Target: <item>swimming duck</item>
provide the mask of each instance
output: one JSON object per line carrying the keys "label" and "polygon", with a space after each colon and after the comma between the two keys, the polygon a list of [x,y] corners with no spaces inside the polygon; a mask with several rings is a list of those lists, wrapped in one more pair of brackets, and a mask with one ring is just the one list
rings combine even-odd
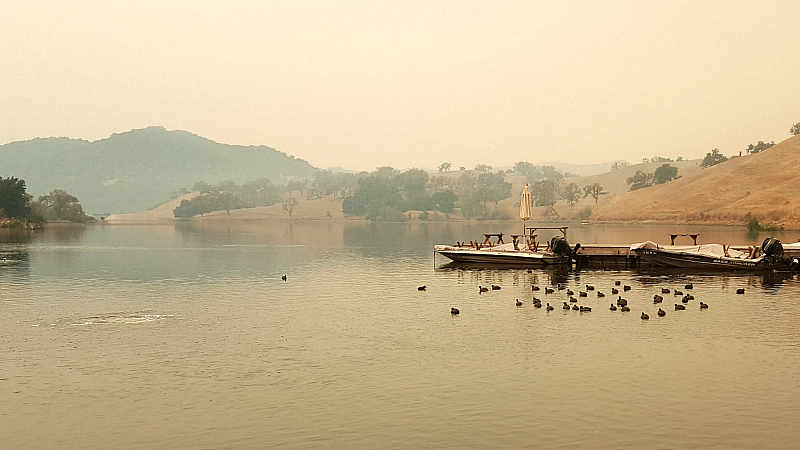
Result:
{"label": "swimming duck", "polygon": [[574,295],[574,292],[571,290],[567,290],[566,293],[566,295],[570,296]]}
{"label": "swimming duck", "polygon": [[686,302],[687,304],[689,300],[688,296],[684,296],[681,301],[685,304]]}
{"label": "swimming duck", "polygon": [[597,297],[600,298],[606,297],[605,296],[605,294],[599,291],[597,293]]}
{"label": "swimming duck", "polygon": [[490,290],[487,288],[485,288],[481,286],[479,286],[479,293],[489,292],[488,291]]}
{"label": "swimming duck", "polygon": [[589,291],[595,290],[595,287],[591,285],[586,285],[586,290]]}
{"label": "swimming duck", "polygon": [[675,304],[675,310],[685,310],[685,306],[677,304]]}
{"label": "swimming duck", "polygon": [[533,305],[535,308],[541,308],[542,306],[543,305],[539,302],[534,302]]}
{"label": "swimming duck", "polygon": [[516,306],[520,307],[521,306],[524,304],[518,299],[516,299]]}
{"label": "swimming duck", "polygon": [[628,291],[632,289],[631,286],[626,285],[624,286],[623,287],[623,291]]}
{"label": "swimming duck", "polygon": [[647,313],[642,312],[641,317],[642,320],[649,320],[649,315],[645,314]]}
{"label": "swimming duck", "polygon": [[545,288],[545,294],[549,294],[554,293],[554,290],[550,288]]}
{"label": "swimming duck", "polygon": [[282,281],[287,281],[287,275],[284,275],[281,277]]}
{"label": "swimming duck", "polygon": [[591,307],[580,306],[579,310],[582,312],[589,312],[591,311]]}
{"label": "swimming duck", "polygon": [[551,311],[555,309],[553,308],[555,307],[551,306],[548,302],[546,308],[547,311]]}
{"label": "swimming duck", "polygon": [[663,317],[666,315],[666,312],[660,308],[659,309],[657,313],[658,316]]}
{"label": "swimming duck", "polygon": [[619,281],[615,281],[615,286],[620,286],[621,284],[621,282]]}
{"label": "swimming duck", "polygon": [[457,308],[451,307],[451,314],[454,315],[458,315],[460,312]]}
{"label": "swimming duck", "polygon": [[677,290],[675,290],[674,293],[675,296],[680,296],[684,294],[681,291]]}
{"label": "swimming duck", "polygon": [[670,289],[664,288],[662,288],[661,291],[661,293],[666,293],[666,294],[670,293]]}
{"label": "swimming duck", "polygon": [[578,305],[573,305],[572,308],[572,310],[578,311],[579,309]]}
{"label": "swimming duck", "polygon": [[700,309],[707,309],[708,307],[708,305],[702,302],[700,302]]}
{"label": "swimming duck", "polygon": [[563,290],[567,288],[566,287],[562,285],[558,284],[560,285],[557,285],[557,289],[559,290]]}
{"label": "swimming duck", "polygon": [[589,293],[581,291],[580,293],[579,291],[579,297],[587,297]]}
{"label": "swimming duck", "polygon": [[571,296],[569,298],[569,302],[573,303],[578,301],[577,300],[577,299]]}
{"label": "swimming duck", "polygon": [[693,289],[693,284],[687,284],[683,287],[688,290],[689,290]]}
{"label": "swimming duck", "polygon": [[500,290],[501,288],[500,286],[492,285],[491,284],[491,289],[494,290]]}
{"label": "swimming duck", "polygon": [[661,303],[663,301],[663,297],[661,295],[655,294],[653,300],[654,298],[654,303]]}
{"label": "swimming duck", "polygon": [[610,309],[612,311],[616,311],[617,309],[617,307],[612,303],[611,302]]}
{"label": "swimming duck", "polygon": [[538,291],[541,289],[537,286],[533,285],[532,287],[532,291]]}
{"label": "swimming duck", "polygon": [[745,289],[743,288],[739,288],[741,289],[737,289],[736,293],[741,295],[745,293]]}
{"label": "swimming duck", "polygon": [[419,289],[417,290],[422,291],[426,291],[427,288],[426,285],[424,285],[417,288]]}
{"label": "swimming duck", "polygon": [[619,290],[615,288],[611,288],[613,289],[611,290],[612,294],[618,294]]}
{"label": "swimming duck", "polygon": [[562,309],[567,310],[571,309],[571,307],[566,303],[568,302],[563,302],[563,306]]}
{"label": "swimming duck", "polygon": [[627,306],[628,301],[624,299],[619,296],[617,301],[617,305],[622,306]]}
{"label": "swimming duck", "polygon": [[630,310],[630,308],[626,306],[622,306],[621,309],[622,312],[629,312]]}
{"label": "swimming duck", "polygon": [[533,302],[536,303],[541,303],[541,300],[534,296],[532,299]]}
{"label": "swimming duck", "polygon": [[696,298],[690,294],[688,294],[684,297],[687,298],[689,300],[693,300]]}

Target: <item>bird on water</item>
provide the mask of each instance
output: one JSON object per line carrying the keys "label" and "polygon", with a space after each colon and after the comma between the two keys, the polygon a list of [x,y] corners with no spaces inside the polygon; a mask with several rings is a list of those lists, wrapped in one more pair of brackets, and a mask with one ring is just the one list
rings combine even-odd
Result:
{"label": "bird on water", "polygon": [[490,290],[487,288],[485,288],[481,286],[479,286],[479,293],[489,292],[488,291]]}
{"label": "bird on water", "polygon": [[663,317],[666,315],[666,312],[660,308],[659,309],[657,313],[658,316]]}
{"label": "bird on water", "polygon": [[284,281],[287,281],[287,277],[288,276],[284,275],[280,278]]}
{"label": "bird on water", "polygon": [[741,295],[745,293],[745,289],[744,288],[740,288],[739,290],[738,288],[736,293]]}
{"label": "bird on water", "polygon": [[663,297],[660,295],[656,294],[655,296],[654,294],[654,303],[661,303],[663,301]]}
{"label": "bird on water", "polygon": [[707,309],[708,307],[708,305],[702,302],[700,302],[700,309]]}
{"label": "bird on water", "polygon": [[619,292],[619,290],[615,288],[612,288],[611,292],[613,293],[611,294],[618,294]]}
{"label": "bird on water", "polygon": [[597,297],[600,298],[605,297],[605,294],[599,291],[597,291]]}
{"label": "bird on water", "polygon": [[422,291],[426,291],[427,287],[428,286],[424,285],[417,288],[419,289],[417,290]]}
{"label": "bird on water", "polygon": [[555,310],[553,309],[555,308],[548,303],[547,304],[546,310],[549,311]]}
{"label": "bird on water", "polygon": [[610,309],[612,311],[616,311],[617,309],[617,307],[612,303],[611,302]]}
{"label": "bird on water", "polygon": [[641,317],[642,320],[649,320],[649,315],[648,315],[644,312],[642,312]]}
{"label": "bird on water", "polygon": [[454,315],[458,315],[460,312],[457,308],[451,307],[451,314]]}
{"label": "bird on water", "polygon": [[500,290],[501,288],[500,286],[492,285],[491,284],[491,289],[494,290]]}
{"label": "bird on water", "polygon": [[563,306],[562,309],[567,310],[571,309],[571,308],[567,302],[563,302]]}
{"label": "bird on water", "polygon": [[626,306],[622,306],[621,309],[622,312],[629,312],[630,310],[630,308]]}
{"label": "bird on water", "polygon": [[685,310],[685,306],[677,304],[675,304],[675,310]]}

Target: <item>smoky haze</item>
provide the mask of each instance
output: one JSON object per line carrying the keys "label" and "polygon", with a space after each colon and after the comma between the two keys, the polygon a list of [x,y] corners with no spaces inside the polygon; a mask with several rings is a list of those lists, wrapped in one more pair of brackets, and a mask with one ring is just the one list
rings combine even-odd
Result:
{"label": "smoky haze", "polygon": [[790,125],[800,120],[800,54],[797,50],[799,2],[511,2],[339,2],[317,1],[267,2],[100,2],[78,0],[70,2],[4,2],[0,4],[0,105],[0,143],[57,135],[94,140],[122,131],[156,125],[189,131],[222,143],[269,146],[308,161],[315,166],[368,170],[383,165],[436,168],[443,161],[470,168],[481,162],[498,167],[521,161],[558,161],[585,164],[624,159],[634,162],[656,155],[696,159],[715,147],[730,155],[759,140],[784,140]]}

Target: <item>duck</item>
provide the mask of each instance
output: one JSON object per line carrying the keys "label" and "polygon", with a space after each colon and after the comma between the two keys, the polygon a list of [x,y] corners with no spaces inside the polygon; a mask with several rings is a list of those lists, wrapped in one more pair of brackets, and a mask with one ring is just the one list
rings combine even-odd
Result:
{"label": "duck", "polygon": [[516,306],[519,307],[523,305],[523,303],[518,299],[516,299]]}
{"label": "duck", "polygon": [[574,292],[573,291],[568,289],[566,292],[566,295],[570,296],[574,295]]}
{"label": "duck", "polygon": [[629,291],[633,288],[630,287],[632,286],[626,285],[624,286],[623,287],[623,291]]}
{"label": "duck", "polygon": [[545,294],[549,294],[554,293],[554,289],[549,288],[545,288]]}
{"label": "duck", "polygon": [[606,297],[605,296],[605,294],[599,291],[597,293],[597,297],[600,298]]}
{"label": "duck", "polygon": [[684,287],[684,289],[690,290],[693,289],[693,284],[689,283],[691,284],[686,284]]}
{"label": "duck", "polygon": [[532,291],[538,291],[541,289],[537,286],[533,285],[532,287]]}
{"label": "duck", "polygon": [[281,277],[282,281],[287,281],[287,275],[284,275]]}
{"label": "duck", "polygon": [[621,281],[615,281],[615,286],[619,286],[621,285]]}
{"label": "duck", "polygon": [[611,294],[618,294],[619,292],[619,290],[615,288],[612,288],[611,292],[613,293]]}
{"label": "duck", "polygon": [[494,290],[500,290],[501,288],[500,286],[492,285],[491,284],[491,289]]}
{"label": "duck", "polygon": [[481,286],[479,286],[479,293],[489,292],[488,291],[490,290],[487,288],[485,288]]}
{"label": "duck", "polygon": [[588,293],[586,292],[581,291],[580,293],[579,291],[579,297],[588,297]]}
{"label": "duck", "polygon": [[551,311],[555,309],[553,308],[555,307],[551,306],[548,302],[546,308],[547,311]]}
{"label": "duck", "polygon": [[617,301],[617,305],[622,306],[627,306],[628,301],[624,299],[619,296]]}
{"label": "duck", "polygon": [[578,305],[573,305],[572,308],[572,310],[576,311],[580,310],[579,309]]}
{"label": "duck", "polygon": [[558,284],[560,285],[557,285],[557,289],[559,290],[563,290],[567,288],[566,287],[562,285]]}
{"label": "duck", "polygon": [[579,310],[582,312],[589,312],[591,311],[591,307],[580,306]]}
{"label": "duck", "polygon": [[642,312],[641,317],[642,320],[649,320],[649,315],[648,315],[644,312]]}
{"label": "duck", "polygon": [[422,291],[426,291],[427,287],[428,286],[424,285],[417,288],[419,289],[417,290]]}
{"label": "duck", "polygon": [[687,304],[689,300],[688,296],[684,296],[681,301],[685,304],[686,302]]}
{"label": "duck", "polygon": [[450,311],[452,315],[458,315],[460,313],[459,309],[455,308],[456,307],[451,307],[451,311]]}
{"label": "duck", "polygon": [[700,302],[700,309],[706,309],[708,308],[708,304],[706,304],[702,302]]}
{"label": "duck", "polygon": [[660,308],[659,309],[657,313],[658,316],[663,317],[666,315],[666,312]]}
{"label": "duck", "polygon": [[693,300],[696,298],[690,294],[686,294],[688,295],[685,295],[685,298],[689,300]]}
{"label": "duck", "polygon": [[542,306],[543,305],[539,302],[534,302],[533,305],[535,308],[541,308]]}
{"label": "duck", "polygon": [[741,288],[737,289],[736,293],[740,295],[744,294],[745,293],[745,289],[744,288]]}
{"label": "duck", "polygon": [[587,291],[591,291],[595,290],[595,287],[591,285],[586,285],[586,289]]}
{"label": "duck", "polygon": [[536,303],[541,303],[541,300],[534,296],[532,299],[533,302]]}
{"label": "duck", "polygon": [[617,308],[612,302],[609,309],[612,311],[616,311],[617,309]]}
{"label": "duck", "polygon": [[653,296],[654,303],[660,303],[663,301],[663,297],[660,295],[657,294]]}
{"label": "duck", "polygon": [[678,290],[674,290],[674,295],[677,296],[682,296],[683,294],[682,292]]}
{"label": "duck", "polygon": [[675,310],[685,310],[685,306],[677,304],[675,304]]}
{"label": "duck", "polygon": [[569,302],[573,303],[577,302],[577,299],[571,296],[569,298]]}
{"label": "duck", "polygon": [[630,310],[630,308],[626,306],[622,306],[621,309],[622,312],[629,312]]}
{"label": "duck", "polygon": [[661,288],[661,293],[667,294],[670,293],[670,289],[666,288]]}
{"label": "duck", "polygon": [[563,306],[562,309],[567,310],[571,309],[571,307],[566,303],[568,302],[563,302]]}

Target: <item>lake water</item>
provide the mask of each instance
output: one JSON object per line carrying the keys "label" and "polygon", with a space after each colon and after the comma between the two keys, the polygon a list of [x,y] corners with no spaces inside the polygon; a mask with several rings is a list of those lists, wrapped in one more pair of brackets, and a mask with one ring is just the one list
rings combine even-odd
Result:
{"label": "lake water", "polygon": [[[628,271],[479,270],[450,267],[442,257],[432,258],[432,244],[476,239],[484,232],[518,232],[519,223],[408,224],[251,222],[231,225],[95,226],[84,229],[53,228],[33,235],[1,234],[0,242],[0,447],[5,448],[602,448],[797,448],[800,429],[800,280],[795,276],[744,274],[691,274]],[[734,227],[571,226],[571,243],[631,243],[649,239],[668,244],[668,232],[700,232],[700,242],[747,244],[763,241]],[[588,313],[561,310],[564,292],[536,295],[558,308],[550,312],[532,307],[531,284],[550,285],[559,281],[576,290],[589,283],[609,296],[599,300],[593,292],[579,302],[594,309]],[[658,318],[651,298],[663,287],[680,288],[693,282],[695,298],[684,311],[674,311],[672,295],[665,295],[666,317]],[[615,280],[633,287],[624,295],[632,309],[628,314],[608,309]],[[785,243],[798,240],[800,233],[777,233]],[[502,286],[502,290],[479,294],[478,285]],[[698,301],[709,303],[709,310],[699,310]],[[451,316],[450,307],[460,308],[461,315]]]}

